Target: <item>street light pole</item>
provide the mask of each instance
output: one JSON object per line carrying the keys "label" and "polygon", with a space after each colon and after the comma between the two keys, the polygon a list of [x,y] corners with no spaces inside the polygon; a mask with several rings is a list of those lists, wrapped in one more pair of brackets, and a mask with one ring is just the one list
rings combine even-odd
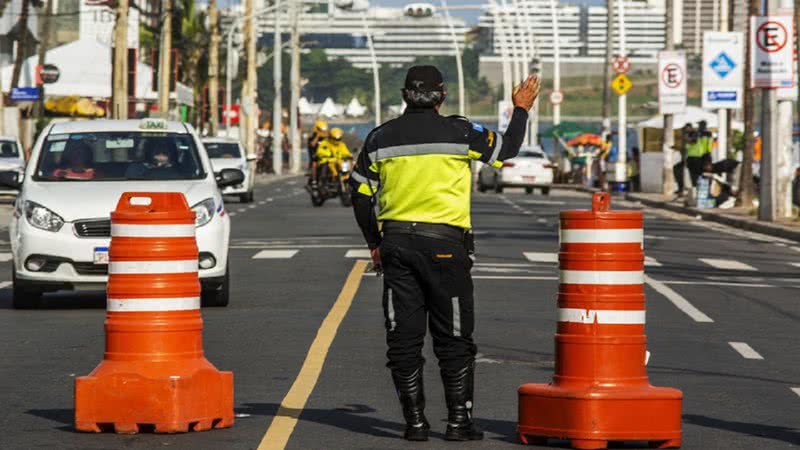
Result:
{"label": "street light pole", "polygon": [[234,70],[233,65],[233,34],[239,25],[239,21],[234,21],[231,27],[228,31],[226,39],[227,41],[226,66],[226,111],[225,116],[226,136],[230,138],[231,124],[231,116],[230,118],[232,99],[232,79],[231,74]]}
{"label": "street light pole", "polygon": [[117,0],[117,7],[116,20],[114,30],[114,45],[113,58],[114,68],[113,73],[112,118],[117,119],[127,119],[128,115],[128,95],[127,79],[128,75],[127,54],[127,42],[128,0]]}
{"label": "street light pole", "polygon": [[218,109],[219,104],[218,90],[219,92],[219,50],[220,40],[218,24],[218,15],[217,0],[210,0],[208,4],[209,27],[211,32],[209,54],[209,62],[208,75],[209,79],[208,86],[209,112],[209,128],[208,134],[216,138],[219,121]]}
{"label": "street light pole", "polygon": [[[662,194],[666,196],[672,195],[675,190],[675,183],[673,171],[673,162],[672,157],[674,150],[674,118],[672,114],[664,114],[664,123],[662,145]],[[673,0],[666,0],[665,22],[666,24],[666,51],[674,51],[674,21]],[[727,3],[728,0],[723,0]]]}
{"label": "street light pole", "polygon": [[[551,18],[552,16],[553,40],[554,57],[553,66],[553,91],[560,91],[560,44],[559,29],[556,5],[556,0],[550,0]],[[553,104],[553,125],[557,125],[561,123],[560,102]]]}
{"label": "street light pole", "polygon": [[275,18],[273,32],[273,65],[274,95],[272,125],[272,155],[273,169],[274,173],[278,175],[282,174],[283,167],[282,148],[283,137],[282,128],[282,40],[280,26],[280,14],[281,0],[275,0]]}
{"label": "street light pole", "polygon": [[446,0],[441,0],[441,4],[449,30],[454,48],[457,67],[459,100],[459,116],[466,116],[466,110],[465,106],[466,102],[465,96],[464,77],[461,52],[457,39],[453,22],[447,6]]}
{"label": "street light pole", "polygon": [[[626,94],[619,95],[618,111],[619,115],[618,120],[618,143],[617,162],[615,166],[615,181],[619,183],[625,183],[627,180],[627,121],[627,103]],[[623,0],[617,0],[617,9],[619,28],[619,57],[626,57],[626,43],[624,13],[624,4]]]}
{"label": "street light pole", "polygon": [[497,41],[500,48],[503,83],[503,100],[507,102],[511,102],[512,86],[512,80],[510,60],[510,54],[507,47],[507,30],[500,10],[495,0],[489,0],[494,14],[494,32],[498,34]]}
{"label": "street light pole", "polygon": [[301,168],[300,138],[299,131],[299,126],[298,107],[300,92],[300,45],[298,0],[289,0],[289,14],[291,26],[291,45],[290,100],[290,112],[291,159],[290,169],[291,173],[296,174],[300,172]]}
{"label": "street light pole", "polygon": [[380,86],[379,69],[371,32],[368,25],[367,18],[367,12],[363,11],[361,15],[362,24],[366,39],[371,61],[373,75],[374,101],[374,116],[375,126],[378,127],[381,123],[381,109]]}
{"label": "street light pole", "polygon": [[171,44],[172,22],[172,0],[163,0],[162,5],[163,10],[160,40],[158,86],[158,111],[160,116],[165,119],[169,118],[170,71],[171,65]]}

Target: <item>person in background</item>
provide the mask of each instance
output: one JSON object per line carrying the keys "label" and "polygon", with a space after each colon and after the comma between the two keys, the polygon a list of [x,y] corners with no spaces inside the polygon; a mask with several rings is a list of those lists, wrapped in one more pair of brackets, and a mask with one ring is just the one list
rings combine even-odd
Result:
{"label": "person in background", "polygon": [[328,129],[329,127],[327,122],[323,120],[317,120],[315,123],[307,143],[307,148],[309,160],[309,169],[313,170],[316,155],[319,144],[328,136]]}
{"label": "person in background", "polygon": [[684,195],[685,187],[685,175],[687,147],[695,131],[691,123],[686,123],[681,130],[681,138],[679,146],[675,147],[675,151],[673,154],[673,174],[677,188],[675,193],[680,197]]}
{"label": "person in background", "polygon": [[94,157],[92,147],[87,143],[82,140],[70,140],[67,144],[59,164],[59,168],[55,169],[52,175],[56,177],[68,180],[90,180],[95,178],[95,171],[92,167]]}
{"label": "person in background", "polygon": [[627,162],[627,174],[631,184],[631,192],[641,192],[640,164],[640,149],[635,146],[632,149],[632,153],[631,157]]}
{"label": "person in background", "polygon": [[686,153],[686,164],[689,171],[693,188],[697,186],[697,179],[703,173],[704,161],[706,160],[710,161],[712,146],[711,134],[707,129],[707,123],[704,121],[700,121],[696,132],[692,133],[689,138]]}

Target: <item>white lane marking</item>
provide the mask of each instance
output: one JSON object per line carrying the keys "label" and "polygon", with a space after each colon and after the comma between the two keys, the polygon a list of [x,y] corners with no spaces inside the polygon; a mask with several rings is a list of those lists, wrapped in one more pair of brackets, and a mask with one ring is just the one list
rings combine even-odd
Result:
{"label": "white lane marking", "polygon": [[272,202],[273,200],[273,198],[271,197],[267,198],[264,200],[267,202]]}
{"label": "white lane marking", "polygon": [[237,212],[241,213],[246,212],[247,209],[245,208],[240,208],[236,210],[238,211]]}
{"label": "white lane marking", "polygon": [[800,262],[793,262],[789,264],[793,266],[796,267],[800,267]]}
{"label": "white lane marking", "polygon": [[558,280],[558,277],[546,276],[505,276],[477,275],[471,277],[474,279],[478,279],[501,280]]}
{"label": "white lane marking", "polygon": [[662,267],[663,265],[654,258],[649,256],[645,256],[645,258],[644,265],[650,267]]}
{"label": "white lane marking", "polygon": [[12,282],[10,281],[2,281],[4,282],[0,282],[0,289],[2,289],[8,287],[12,285]]}
{"label": "white lane marking", "polygon": [[369,249],[351,249],[346,252],[345,257],[348,258],[371,258],[371,254]]}
{"label": "white lane marking", "polygon": [[646,275],[644,277],[645,282],[655,290],[674,304],[675,306],[686,314],[696,322],[705,322],[710,323],[714,321],[711,318],[698,309],[682,296],[663,283]]}
{"label": "white lane marking", "polygon": [[643,243],[643,229],[560,229],[560,243]]}
{"label": "white lane marking", "polygon": [[686,285],[709,286],[729,286],[738,287],[761,288],[793,287],[791,286],[781,286],[768,284],[756,283],[725,282],[717,281],[698,281],[676,280],[666,280],[661,283],[669,285]]}
{"label": "white lane marking", "polygon": [[605,324],[614,325],[645,324],[646,314],[644,310],[589,310],[578,308],[558,308],[558,321],[585,324]]}
{"label": "white lane marking", "polygon": [[109,298],[107,301],[107,310],[114,312],[148,312],[196,310],[200,308],[200,297],[186,297],[184,298],[143,298],[129,299]]}
{"label": "white lane marking", "polygon": [[800,387],[794,387],[790,388],[793,392],[799,396],[800,396]]}
{"label": "white lane marking", "polygon": [[764,358],[749,345],[743,342],[729,342],[729,345],[735,350],[743,357],[746,359],[763,360]]}
{"label": "white lane marking", "polygon": [[550,252],[523,252],[524,256],[531,262],[535,262],[558,263],[558,254]]}
{"label": "white lane marking", "polygon": [[258,206],[256,205],[249,205],[248,208],[250,209],[254,209]]}
{"label": "white lane marking", "polygon": [[195,224],[174,224],[152,225],[120,224],[111,224],[111,236],[116,237],[195,237]]}
{"label": "white lane marking", "polygon": [[259,205],[263,205],[267,202],[265,201],[261,200],[263,201],[259,201],[258,203]]}
{"label": "white lane marking", "polygon": [[473,267],[472,271],[477,272],[502,273],[552,273],[552,270],[532,270],[529,268],[500,267],[481,266]]}
{"label": "white lane marking", "polygon": [[12,258],[12,254],[10,253],[0,253],[0,262],[6,262],[11,260]]}
{"label": "white lane marking", "polygon": [[538,218],[537,221],[537,223],[547,224],[547,220],[543,218]]}
{"label": "white lane marking", "polygon": [[195,258],[190,260],[156,261],[111,261],[109,265],[109,274],[160,274],[189,273],[198,272],[198,262]]}
{"label": "white lane marking", "polygon": [[735,260],[725,259],[703,258],[699,258],[700,261],[712,267],[719,269],[730,270],[753,271],[757,271],[757,269],[747,264]]}
{"label": "white lane marking", "polygon": [[562,284],[580,284],[603,285],[631,285],[643,283],[643,271],[619,271],[567,270],[560,270],[560,278]]}
{"label": "white lane marking", "polygon": [[253,254],[252,259],[287,259],[291,258],[297,254],[300,251],[296,249],[289,250],[262,250],[254,255]]}
{"label": "white lane marking", "polygon": [[237,213],[235,212],[228,212],[228,214],[231,218],[232,217],[236,216]]}
{"label": "white lane marking", "polygon": [[542,200],[523,200],[520,202],[525,204],[542,205],[553,205],[557,206],[560,205],[564,205],[567,203],[562,201]]}

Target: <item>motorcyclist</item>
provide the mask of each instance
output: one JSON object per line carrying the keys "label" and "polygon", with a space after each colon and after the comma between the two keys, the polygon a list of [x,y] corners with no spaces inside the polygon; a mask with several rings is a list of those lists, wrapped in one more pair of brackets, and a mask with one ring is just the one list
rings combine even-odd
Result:
{"label": "motorcyclist", "polygon": [[309,166],[313,171],[316,153],[320,142],[328,136],[329,126],[327,122],[323,120],[317,120],[315,123],[307,143],[307,148],[309,160]]}
{"label": "motorcyclist", "polygon": [[352,154],[349,150],[347,146],[342,140],[344,133],[340,128],[332,128],[328,136],[321,141],[317,148],[315,158],[317,163],[317,167],[312,167],[312,176],[315,181],[319,181],[317,177],[321,169],[317,170],[317,168],[327,166],[332,173],[337,173],[342,161],[349,158],[352,158]]}

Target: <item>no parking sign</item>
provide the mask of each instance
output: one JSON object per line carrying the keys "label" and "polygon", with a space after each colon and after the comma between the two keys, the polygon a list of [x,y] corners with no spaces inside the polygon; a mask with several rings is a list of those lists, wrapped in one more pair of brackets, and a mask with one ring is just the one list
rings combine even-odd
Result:
{"label": "no parking sign", "polygon": [[660,51],[658,55],[659,61],[659,112],[662,114],[679,114],[685,112],[687,100],[687,74],[685,53],[682,51]]}
{"label": "no parking sign", "polygon": [[792,16],[788,15],[777,15],[775,16],[755,16],[751,18],[751,29],[750,44],[753,57],[753,63],[751,67],[752,86],[756,88],[784,88],[794,86],[794,30]]}

